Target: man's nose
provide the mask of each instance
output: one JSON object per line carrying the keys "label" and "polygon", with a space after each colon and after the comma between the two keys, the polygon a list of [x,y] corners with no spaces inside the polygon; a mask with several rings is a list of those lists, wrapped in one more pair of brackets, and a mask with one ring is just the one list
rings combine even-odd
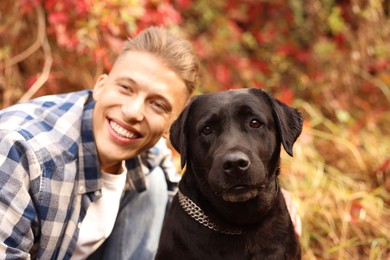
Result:
{"label": "man's nose", "polygon": [[124,103],[122,106],[122,112],[126,121],[131,122],[141,122],[144,118],[144,101],[140,98],[134,98],[130,100],[128,100],[125,105]]}

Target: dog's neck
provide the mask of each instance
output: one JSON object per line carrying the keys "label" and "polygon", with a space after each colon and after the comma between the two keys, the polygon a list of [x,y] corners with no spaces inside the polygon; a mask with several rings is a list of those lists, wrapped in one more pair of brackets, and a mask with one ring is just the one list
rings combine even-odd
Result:
{"label": "dog's neck", "polygon": [[179,190],[178,191],[178,199],[180,204],[183,209],[188,215],[199,223],[210,229],[220,233],[231,235],[240,235],[244,232],[240,229],[236,228],[231,228],[223,227],[217,224],[211,220],[199,206],[186,196]]}
{"label": "dog's neck", "polygon": [[[257,206],[253,204],[232,205],[236,209],[229,211],[239,212],[240,223],[236,222],[236,217],[232,215],[224,215],[225,217],[221,218],[220,215],[222,211],[216,211],[215,207],[207,203],[208,200],[200,199],[198,198],[204,196],[201,191],[197,189],[196,181],[192,178],[192,174],[188,172],[183,176],[181,183],[179,185],[179,190],[177,196],[181,206],[186,213],[199,223],[211,229],[220,233],[232,233],[245,232],[260,223],[265,216],[269,214],[269,209],[263,209],[263,212],[250,211],[253,208],[257,208]],[[273,205],[279,196],[280,189],[277,176],[273,181],[275,194],[272,204]],[[232,209],[229,204],[222,207]],[[253,217],[246,218],[246,216],[255,216]],[[221,230],[225,230],[228,232],[221,232]]]}

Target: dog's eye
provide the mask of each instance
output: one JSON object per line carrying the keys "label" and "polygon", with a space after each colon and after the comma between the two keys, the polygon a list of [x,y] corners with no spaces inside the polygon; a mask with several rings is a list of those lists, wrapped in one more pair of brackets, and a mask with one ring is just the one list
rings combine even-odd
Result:
{"label": "dog's eye", "polygon": [[259,120],[255,119],[252,119],[250,122],[250,127],[253,128],[259,128],[263,125],[262,124]]}
{"label": "dog's eye", "polygon": [[205,135],[208,135],[212,133],[212,128],[208,126],[206,126],[202,129],[202,133]]}

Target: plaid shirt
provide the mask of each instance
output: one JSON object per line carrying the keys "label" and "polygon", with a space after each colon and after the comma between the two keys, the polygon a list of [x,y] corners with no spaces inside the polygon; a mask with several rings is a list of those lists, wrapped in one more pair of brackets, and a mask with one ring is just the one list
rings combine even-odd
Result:
{"label": "plaid shirt", "polygon": [[[79,232],[79,227],[89,205],[101,196],[101,174],[92,129],[92,115],[94,103],[91,90],[86,90],[67,94],[41,97],[25,103],[15,105],[0,111],[0,259],[26,259],[30,258],[51,259],[69,259],[75,247]],[[126,167],[128,171],[127,186],[140,192],[146,189],[146,185],[144,175],[158,165],[162,167],[168,178],[175,175],[175,170],[170,152],[166,146],[160,142],[142,156],[126,161]]]}

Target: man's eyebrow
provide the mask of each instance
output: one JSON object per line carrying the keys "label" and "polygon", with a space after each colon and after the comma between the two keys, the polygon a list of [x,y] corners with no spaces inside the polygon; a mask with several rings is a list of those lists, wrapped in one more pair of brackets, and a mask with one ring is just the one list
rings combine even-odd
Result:
{"label": "man's eyebrow", "polygon": [[134,84],[138,84],[137,83],[133,78],[129,77],[119,77],[114,81],[126,81],[130,82]]}

